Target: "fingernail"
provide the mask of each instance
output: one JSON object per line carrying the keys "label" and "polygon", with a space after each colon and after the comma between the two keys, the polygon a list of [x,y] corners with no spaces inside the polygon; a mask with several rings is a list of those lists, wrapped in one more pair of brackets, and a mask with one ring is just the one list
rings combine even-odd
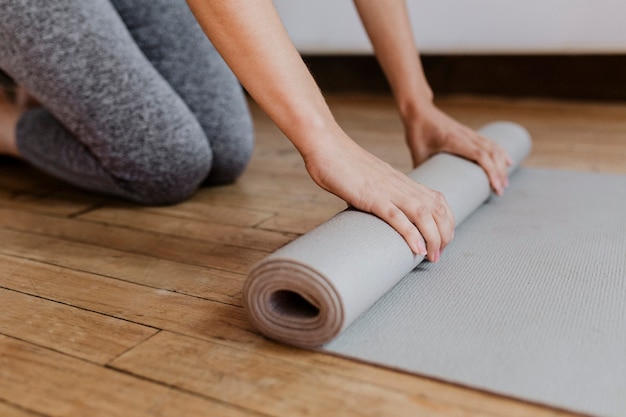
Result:
{"label": "fingernail", "polygon": [[411,247],[411,251],[415,254],[417,255],[426,256],[428,252],[426,252],[426,242],[425,244],[423,240],[414,240],[409,246]]}
{"label": "fingernail", "polygon": [[499,180],[495,180],[497,181],[494,181],[494,190],[497,195],[501,195],[502,193],[502,185]]}
{"label": "fingernail", "polygon": [[421,241],[418,241],[417,244],[417,254],[424,256],[428,255],[427,254],[425,243]]}

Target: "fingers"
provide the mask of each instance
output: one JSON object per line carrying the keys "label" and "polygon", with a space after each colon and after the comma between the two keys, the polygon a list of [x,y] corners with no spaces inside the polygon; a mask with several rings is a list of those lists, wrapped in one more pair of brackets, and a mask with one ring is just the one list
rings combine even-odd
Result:
{"label": "fingers", "polygon": [[411,119],[404,123],[409,126],[406,131],[407,139],[415,167],[430,156],[440,152],[447,152],[476,162],[483,168],[489,179],[491,187],[497,195],[501,195],[509,183],[508,178],[508,168],[512,165],[513,161],[500,146],[479,134],[472,129],[458,122],[438,109],[434,105],[423,109],[420,118]]}
{"label": "fingers", "polygon": [[452,239],[454,232],[454,217],[443,195],[437,191],[427,190],[432,197],[430,212],[425,212],[422,210],[418,210],[413,220],[418,229],[422,232],[427,243],[428,259],[432,262],[438,262],[442,252]]}
{"label": "fingers", "polygon": [[411,192],[391,201],[387,200],[384,206],[371,211],[376,215],[384,220],[400,233],[414,253],[426,256],[430,262],[438,262],[443,250],[453,238],[454,232],[454,217],[443,195],[411,181]]}
{"label": "fingers", "polygon": [[508,173],[508,168],[514,163],[502,147],[471,129],[465,126],[460,125],[456,125],[456,129],[454,129],[444,136],[442,150],[464,157],[477,163],[481,166],[488,176],[491,187],[497,195],[502,195],[505,188],[509,186]]}
{"label": "fingers", "polygon": [[409,219],[405,213],[393,203],[389,202],[389,205],[379,213],[375,209],[371,212],[385,221],[399,233],[405,240],[411,249],[413,253],[425,256],[427,255],[427,251],[426,242],[414,224]]}
{"label": "fingers", "polygon": [[502,195],[505,188],[509,186],[508,173],[508,168],[513,162],[504,149],[495,143],[480,135],[474,134],[471,140],[474,148],[473,152],[474,156],[472,159],[480,165],[486,172],[492,188],[497,195]]}
{"label": "fingers", "polygon": [[430,261],[435,262],[439,260],[442,251],[454,236],[454,217],[443,195],[415,182],[386,163],[359,147],[352,141],[340,139],[336,141],[329,142],[332,146],[323,152],[310,154],[305,160],[306,167],[311,176],[318,185],[338,196],[357,209],[374,214],[394,228],[406,241],[413,253],[427,256]]}

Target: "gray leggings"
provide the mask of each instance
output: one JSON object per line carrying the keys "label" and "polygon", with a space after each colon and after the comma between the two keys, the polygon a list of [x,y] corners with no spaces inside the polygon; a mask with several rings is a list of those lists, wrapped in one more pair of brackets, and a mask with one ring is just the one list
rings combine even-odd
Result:
{"label": "gray leggings", "polygon": [[232,182],[242,173],[252,153],[253,135],[251,119],[240,85],[204,34],[183,0],[0,0],[0,66],[39,100],[44,107],[27,111],[19,121],[17,132],[18,149],[25,160],[43,171],[82,188],[121,197],[145,204],[170,204],[186,199],[201,185]]}

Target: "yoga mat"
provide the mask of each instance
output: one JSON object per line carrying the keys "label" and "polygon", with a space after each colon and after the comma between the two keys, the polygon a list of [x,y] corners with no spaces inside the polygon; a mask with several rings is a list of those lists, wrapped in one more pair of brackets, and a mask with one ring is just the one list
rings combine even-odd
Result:
{"label": "yoga mat", "polygon": [[[626,416],[626,176],[529,169],[520,169],[511,178],[511,185],[503,197],[490,196],[486,175],[476,165],[449,155],[436,155],[409,175],[445,194],[458,222],[455,237],[437,265],[412,255],[399,235],[383,222],[368,214],[347,210],[261,261],[250,273],[244,289],[244,304],[253,323],[267,336],[296,346],[315,347],[336,354],[548,405],[601,416]],[[508,122],[488,125],[480,132],[504,146],[518,165],[529,150],[529,137],[525,130]]]}
{"label": "yoga mat", "polygon": [[[315,347],[331,341],[425,258],[413,253],[400,235],[389,225],[371,214],[349,209],[338,214],[325,223],[280,249],[256,265],[250,273],[243,289],[244,306],[256,327],[268,337],[287,343],[305,347]],[[489,179],[479,166],[467,160],[447,154],[438,154],[428,160],[410,173],[409,177],[444,194],[458,225],[490,196]],[[514,161],[511,171],[515,169],[530,151],[531,142],[528,134],[521,126],[500,121],[482,128],[480,132],[500,144]]]}

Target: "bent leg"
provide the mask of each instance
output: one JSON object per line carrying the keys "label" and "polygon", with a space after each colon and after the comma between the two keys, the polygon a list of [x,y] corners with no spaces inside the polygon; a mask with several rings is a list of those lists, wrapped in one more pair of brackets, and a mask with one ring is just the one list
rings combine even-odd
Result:
{"label": "bent leg", "polygon": [[252,152],[253,142],[253,127],[245,98],[239,83],[219,54],[208,40],[184,0],[111,0],[141,50],[189,107],[200,123],[209,141],[213,154],[213,165],[208,179],[208,183],[221,183],[232,182],[241,174],[248,162]]}
{"label": "bent leg", "polygon": [[143,55],[110,2],[98,0],[56,0],[0,0],[0,66],[42,103],[43,108],[27,111],[20,119],[17,131],[17,144],[22,157],[39,168],[77,186],[119,196],[147,204],[161,204],[179,201],[189,196],[206,177],[210,169],[212,156],[204,131],[188,107]]}

